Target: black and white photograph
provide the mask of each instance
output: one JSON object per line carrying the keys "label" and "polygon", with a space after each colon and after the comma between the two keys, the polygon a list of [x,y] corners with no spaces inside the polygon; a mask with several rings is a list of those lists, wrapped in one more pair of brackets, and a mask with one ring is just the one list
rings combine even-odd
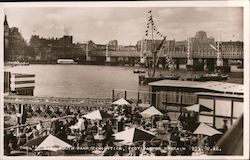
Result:
{"label": "black and white photograph", "polygon": [[2,72],[3,77],[1,105],[1,121],[3,140],[1,145],[3,158],[40,157],[64,156],[66,158],[90,158],[109,156],[118,157],[146,157],[158,156],[172,158],[213,158],[219,157],[245,159],[249,154],[248,138],[249,128],[248,102],[249,80],[249,52],[248,37],[246,30],[246,6],[243,1],[228,3],[212,3],[192,2],[193,6],[187,3],[151,2],[93,2],[71,3],[62,2],[52,3],[7,3],[2,6]]}

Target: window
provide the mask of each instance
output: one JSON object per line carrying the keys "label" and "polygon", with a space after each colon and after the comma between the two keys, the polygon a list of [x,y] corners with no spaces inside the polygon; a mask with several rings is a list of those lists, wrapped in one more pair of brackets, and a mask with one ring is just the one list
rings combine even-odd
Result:
{"label": "window", "polygon": [[215,103],[215,115],[226,116],[232,117],[231,116],[231,100],[216,100]]}
{"label": "window", "polygon": [[202,122],[207,124],[211,126],[213,125],[213,117],[211,116],[200,115],[199,118],[199,122]]}
{"label": "window", "polygon": [[233,117],[239,117],[243,112],[243,102],[239,102],[235,101],[233,103],[233,108],[234,106],[233,111]]}
{"label": "window", "polygon": [[[213,102],[214,104],[213,99],[207,99],[199,98],[199,99],[198,103],[205,106],[206,107],[210,108],[210,109],[214,110],[213,105],[214,107]],[[213,114],[214,111],[210,111],[212,112],[200,112],[202,113],[209,114]]]}

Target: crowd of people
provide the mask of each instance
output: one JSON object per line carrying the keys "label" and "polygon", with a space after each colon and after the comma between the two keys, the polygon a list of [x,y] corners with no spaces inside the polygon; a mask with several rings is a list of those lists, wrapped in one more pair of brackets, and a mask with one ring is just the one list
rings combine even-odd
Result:
{"label": "crowd of people", "polygon": [[[4,131],[4,149],[5,155],[10,155],[12,150],[22,150],[24,145],[31,140],[50,135],[51,134],[73,146],[75,149],[66,151],[67,154],[93,154],[96,152],[90,148],[93,147],[101,147],[102,155],[107,156],[112,156],[117,155],[121,156],[128,155],[138,156],[143,155],[153,155],[157,156],[166,155],[174,156],[179,155],[192,155],[194,151],[193,147],[200,146],[204,148],[205,146],[213,147],[216,141],[210,137],[206,137],[202,139],[198,136],[193,134],[188,129],[193,127],[198,122],[197,113],[181,113],[177,121],[172,123],[171,119],[167,112],[160,116],[158,115],[146,118],[141,115],[141,109],[129,106],[112,106],[114,107],[101,109],[103,111],[112,116],[97,120],[84,118],[84,113],[79,112],[72,117],[63,119],[61,119],[53,115],[50,123],[41,121],[37,124],[33,125],[29,125],[15,129],[7,130]],[[136,127],[154,133],[157,137],[145,142],[140,141],[129,145],[121,145],[112,134],[120,132],[128,129],[132,127]],[[111,148],[115,146],[119,146],[123,149],[116,150],[118,149]],[[29,146],[33,152],[36,146]],[[140,148],[130,150],[131,145],[136,148]],[[72,114],[68,107],[67,114]],[[39,155],[46,155],[45,153],[39,152]],[[150,148],[159,148],[157,149],[148,149]],[[85,150],[81,149],[85,146]]]}

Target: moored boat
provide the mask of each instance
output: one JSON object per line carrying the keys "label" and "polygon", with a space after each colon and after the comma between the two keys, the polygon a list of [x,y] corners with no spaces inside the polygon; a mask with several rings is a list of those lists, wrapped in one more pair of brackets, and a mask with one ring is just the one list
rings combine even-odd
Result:
{"label": "moored boat", "polygon": [[144,70],[140,70],[136,69],[137,70],[133,70],[133,73],[137,74],[138,73],[145,73],[145,71]]}
{"label": "moored boat", "polygon": [[220,81],[229,79],[229,75],[226,75],[218,73],[207,73],[209,74],[201,75],[199,77],[195,77],[194,76],[193,81]]}
{"label": "moored boat", "polygon": [[[149,61],[146,63],[148,75],[140,75],[139,78],[139,84],[143,84],[145,85],[151,82],[167,79],[170,80],[178,80],[180,76],[173,73],[174,69],[174,62],[171,56],[171,54],[165,53],[164,54],[166,62],[166,66],[171,72],[171,74],[169,75],[165,75],[159,74],[161,75],[156,75],[156,66],[158,66],[158,63],[160,55],[161,54],[164,52],[164,49],[166,45],[166,36],[164,36],[157,30],[156,29],[156,27],[153,21],[153,18],[151,10],[147,13],[151,13],[150,14],[147,25],[147,29],[145,32],[145,36],[150,38],[152,39],[148,39],[152,42],[151,46],[152,60],[153,61]],[[160,44],[161,45],[155,46],[154,41],[154,35],[158,35],[159,36],[162,38],[163,37],[163,39]],[[141,52],[143,59],[141,62],[144,62],[144,59],[148,59],[150,60],[150,57],[144,57],[144,52],[143,45],[145,48],[144,41],[145,40],[147,40],[147,38],[146,38],[142,40],[141,48]],[[151,29],[152,36],[148,36],[149,30]],[[156,33],[154,34],[154,31],[156,31]],[[134,73],[136,73],[135,70]]]}
{"label": "moored boat", "polygon": [[57,64],[77,64],[77,62],[76,62],[72,59],[58,59],[57,62]]}

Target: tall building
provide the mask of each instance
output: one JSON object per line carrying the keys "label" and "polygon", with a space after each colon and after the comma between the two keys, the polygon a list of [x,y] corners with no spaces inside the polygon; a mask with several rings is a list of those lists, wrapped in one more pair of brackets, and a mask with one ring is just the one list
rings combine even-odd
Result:
{"label": "tall building", "polygon": [[7,20],[7,16],[5,14],[4,27],[4,60],[7,61],[22,61],[24,56],[25,50],[25,49],[27,46],[27,45],[24,39],[19,31],[20,30],[16,27],[14,27],[10,28]]}
{"label": "tall building", "polygon": [[204,52],[209,53],[207,52],[211,53],[209,52],[215,52],[215,50],[209,45],[214,45],[214,46],[216,45],[215,40],[213,37],[207,37],[207,33],[204,31],[200,31],[196,32],[196,33],[195,37],[190,38],[191,48],[191,52],[193,52],[195,54],[199,54]]}

